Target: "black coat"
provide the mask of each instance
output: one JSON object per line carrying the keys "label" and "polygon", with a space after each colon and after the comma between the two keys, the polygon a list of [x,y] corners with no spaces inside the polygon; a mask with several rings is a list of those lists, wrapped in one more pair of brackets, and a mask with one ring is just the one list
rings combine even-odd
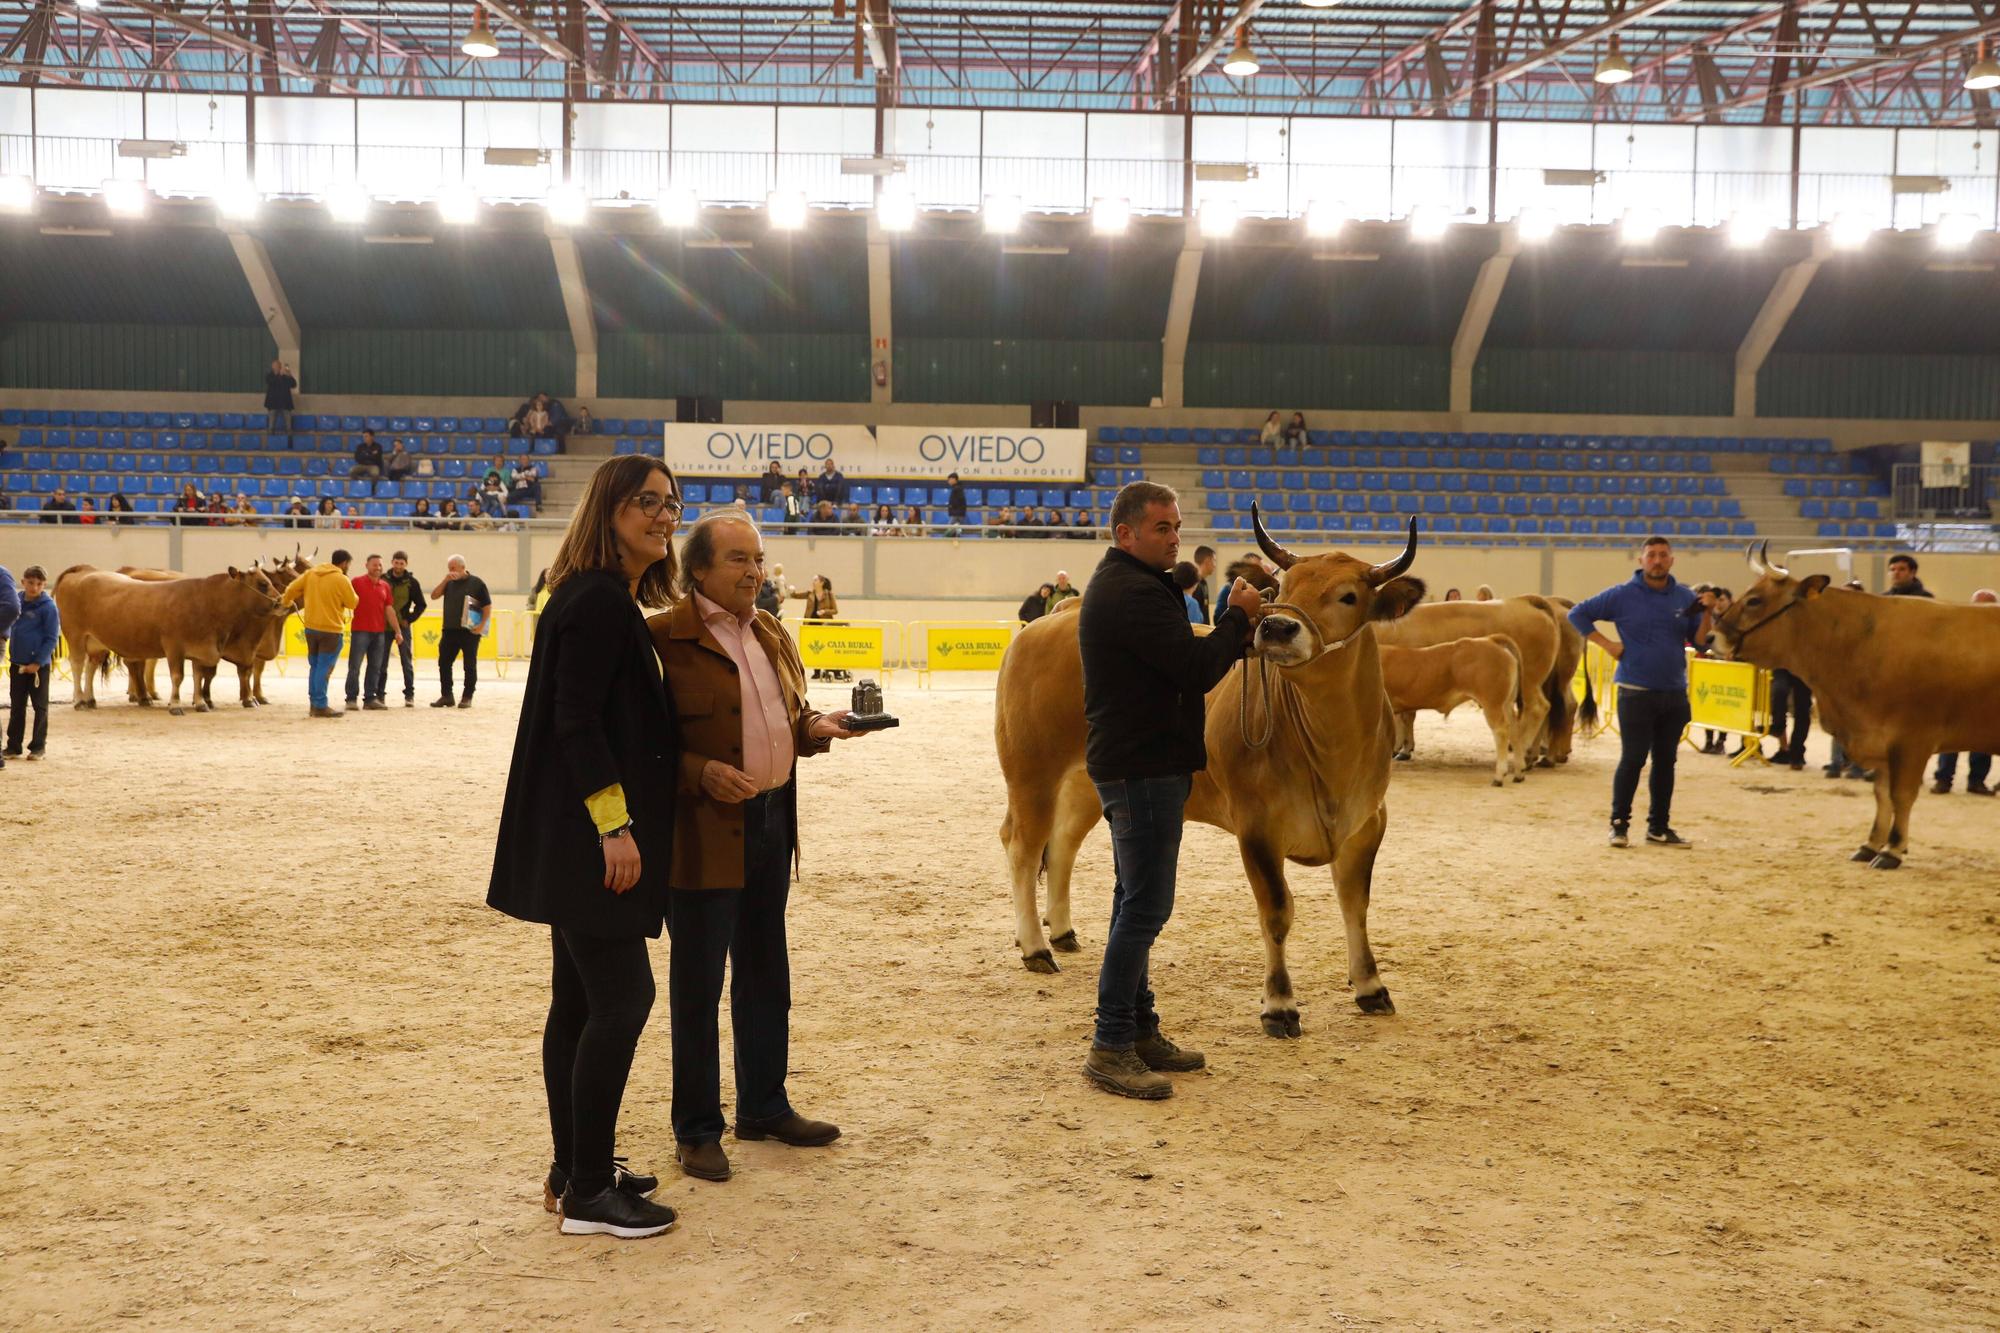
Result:
{"label": "black coat", "polygon": [[1233,607],[1224,611],[1207,637],[1195,637],[1184,599],[1169,574],[1153,569],[1113,546],[1093,574],[1078,613],[1087,727],[1086,764],[1090,778],[1100,781],[1190,774],[1205,768],[1205,696],[1244,654],[1249,642],[1249,618]]}
{"label": "black coat", "polygon": [[[539,619],[501,816],[487,903],[510,916],[602,937],[658,937],[662,931],[671,860],[679,750],[678,725],[644,618],[619,575],[599,570],[569,579],[552,595]],[[621,896],[603,887],[604,857],[584,799],[613,784],[622,784],[642,864],[640,881]]]}

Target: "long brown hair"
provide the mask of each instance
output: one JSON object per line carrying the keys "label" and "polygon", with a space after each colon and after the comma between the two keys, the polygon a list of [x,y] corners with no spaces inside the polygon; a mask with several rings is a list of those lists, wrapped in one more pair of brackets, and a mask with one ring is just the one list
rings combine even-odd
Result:
{"label": "long brown hair", "polygon": [[[548,568],[546,587],[553,593],[565,580],[582,573],[603,569],[623,576],[623,563],[613,522],[617,509],[641,491],[654,471],[666,475],[670,495],[678,500],[681,490],[670,468],[660,458],[634,454],[614,457],[605,461],[591,474],[556,554]],[[639,579],[635,598],[642,606],[664,606],[671,603],[678,565],[671,541],[665,557],[648,568]]]}

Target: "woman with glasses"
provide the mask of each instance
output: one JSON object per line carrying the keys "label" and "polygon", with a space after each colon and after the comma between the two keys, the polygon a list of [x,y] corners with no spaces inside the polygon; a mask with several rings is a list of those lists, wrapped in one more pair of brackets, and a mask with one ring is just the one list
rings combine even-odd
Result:
{"label": "woman with glasses", "polygon": [[649,1201],[658,1179],[625,1169],[614,1153],[617,1118],[634,1052],[656,996],[647,942],[663,932],[672,851],[680,736],[642,609],[667,606],[677,570],[671,542],[682,509],[677,484],[661,460],[634,454],[608,459],[593,473],[548,573],[549,600],[539,617],[499,829],[487,903],[512,917],[550,927],[554,965],[541,1060],[555,1157],[545,1182],[544,1207],[560,1213],[562,1233],[655,1236],[674,1225],[674,1210]]}

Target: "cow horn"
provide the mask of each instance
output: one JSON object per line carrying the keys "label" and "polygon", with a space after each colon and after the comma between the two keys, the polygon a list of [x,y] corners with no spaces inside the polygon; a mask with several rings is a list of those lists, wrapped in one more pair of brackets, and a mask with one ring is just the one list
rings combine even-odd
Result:
{"label": "cow horn", "polygon": [[1369,583],[1378,586],[1403,574],[1413,563],[1417,545],[1417,520],[1413,516],[1409,522],[1409,530],[1405,549],[1399,557],[1389,562],[1372,566],[1368,575]]}
{"label": "cow horn", "polygon": [[1762,554],[1769,570],[1780,578],[1787,578],[1791,577],[1788,569],[1781,565],[1769,564],[1768,559],[1768,538],[1763,544]]}
{"label": "cow horn", "polygon": [[[1751,572],[1758,578],[1765,577],[1769,570],[1767,565],[1760,555],[1758,543],[1753,541],[1746,547],[1746,558]],[[1763,544],[1768,548],[1768,540]]]}
{"label": "cow horn", "polygon": [[1275,542],[1262,524],[1257,502],[1253,501],[1251,510],[1255,537],[1260,548],[1282,571],[1291,568],[1299,558]]}

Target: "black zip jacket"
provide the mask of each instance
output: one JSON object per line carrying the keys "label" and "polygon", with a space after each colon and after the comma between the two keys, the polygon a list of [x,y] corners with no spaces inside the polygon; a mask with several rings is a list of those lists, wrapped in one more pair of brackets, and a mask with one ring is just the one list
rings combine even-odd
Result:
{"label": "black zip jacket", "polygon": [[1095,782],[1189,774],[1206,768],[1204,697],[1245,653],[1250,638],[1248,619],[1240,609],[1225,609],[1208,637],[1196,638],[1181,595],[1168,573],[1152,569],[1116,547],[1109,549],[1090,580],[1078,613],[1087,725],[1086,769]]}
{"label": "black zip jacket", "polygon": [[392,598],[392,605],[400,623],[407,629],[420,617],[428,604],[421,589],[421,584],[413,572],[407,571],[401,575],[390,572],[384,576],[390,587]]}

